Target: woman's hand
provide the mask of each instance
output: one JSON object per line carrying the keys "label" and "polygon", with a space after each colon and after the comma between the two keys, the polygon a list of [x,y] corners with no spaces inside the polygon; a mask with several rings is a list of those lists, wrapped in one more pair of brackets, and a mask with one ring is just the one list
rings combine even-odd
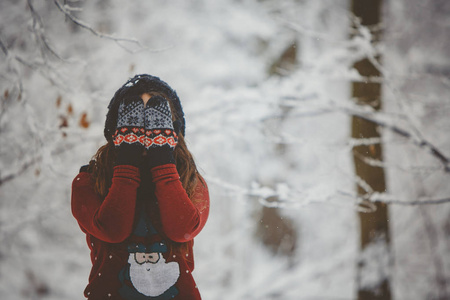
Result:
{"label": "woman's hand", "polygon": [[145,146],[145,139],[144,104],[142,100],[138,95],[125,99],[121,102],[118,111],[118,119],[115,134],[113,140],[117,150],[116,165],[132,165],[137,167],[142,163]]}
{"label": "woman's hand", "polygon": [[145,147],[147,150],[147,161],[150,168],[169,163],[175,163],[173,155],[173,151],[178,142],[179,122],[172,122],[172,114],[169,102],[164,97],[157,95],[150,98],[145,107]]}

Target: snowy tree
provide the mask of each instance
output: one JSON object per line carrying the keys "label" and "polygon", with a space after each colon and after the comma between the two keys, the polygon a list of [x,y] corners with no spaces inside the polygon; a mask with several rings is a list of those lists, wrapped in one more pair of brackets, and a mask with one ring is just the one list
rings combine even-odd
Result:
{"label": "snowy tree", "polygon": [[[86,163],[104,141],[102,134],[106,107],[115,90],[135,73],[148,73],[160,76],[177,90],[187,115],[187,141],[210,187],[212,210],[207,226],[196,240],[196,269],[194,274],[204,299],[264,299],[355,299],[358,288],[359,228],[355,213],[372,211],[377,207],[388,207],[391,245],[389,276],[392,299],[447,299],[450,291],[449,231],[449,172],[450,140],[446,133],[449,126],[449,77],[448,0],[384,1],[380,24],[369,26],[356,18],[348,1],[251,0],[185,1],[153,1],[7,0],[0,3],[0,92],[0,299],[79,299],[89,272],[88,250],[70,210],[70,185],[80,166]],[[354,173],[353,148],[374,149],[383,144],[383,156],[364,157],[365,164],[384,169],[387,191],[377,189],[368,181]],[[368,82],[382,85],[382,110],[355,104],[349,82]],[[350,138],[352,116],[374,124],[379,136]],[[387,259],[388,254],[374,247],[363,253],[366,264],[377,267],[377,258]],[[380,74],[368,76],[355,68],[354,63],[366,57]],[[274,232],[276,243],[261,242]],[[381,32],[383,39],[374,46],[373,39]],[[365,192],[357,193],[356,184]]]}

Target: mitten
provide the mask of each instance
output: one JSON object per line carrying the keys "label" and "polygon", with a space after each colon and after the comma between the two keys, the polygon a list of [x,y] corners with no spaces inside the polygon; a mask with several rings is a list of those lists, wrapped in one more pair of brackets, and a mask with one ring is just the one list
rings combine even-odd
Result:
{"label": "mitten", "polygon": [[118,109],[118,117],[116,129],[113,141],[117,150],[117,155],[115,165],[132,165],[137,167],[143,162],[143,154],[145,150],[144,108],[144,104],[142,100],[139,96],[133,96],[133,97],[122,100]]}
{"label": "mitten", "polygon": [[149,167],[152,168],[156,166],[175,162],[173,155],[173,151],[178,141],[177,133],[174,129],[174,124],[172,121],[172,115],[169,103],[166,99],[158,95],[152,97],[147,103],[145,109],[145,146],[147,150],[147,162]]}

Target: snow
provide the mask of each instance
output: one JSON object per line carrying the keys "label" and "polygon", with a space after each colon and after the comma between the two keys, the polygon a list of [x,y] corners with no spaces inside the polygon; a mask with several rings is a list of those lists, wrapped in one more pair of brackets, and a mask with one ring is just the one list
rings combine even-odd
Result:
{"label": "snow", "polygon": [[[210,187],[211,211],[207,225],[195,242],[196,269],[193,274],[204,299],[357,299],[357,263],[362,256],[372,271],[360,282],[372,287],[383,278],[390,277],[393,299],[444,299],[450,297],[449,204],[403,205],[409,202],[449,198],[448,172],[434,154],[419,144],[426,140],[450,158],[449,117],[450,102],[448,16],[450,9],[446,1],[384,1],[383,41],[377,48],[371,45],[372,34],[368,28],[358,27],[358,35],[349,39],[352,19],[348,1],[259,1],[253,0],[179,1],[170,3],[166,1],[64,1],[64,8],[101,34],[129,39],[119,42],[100,37],[70,22],[52,1],[29,1],[42,20],[33,22],[27,0],[0,2],[0,41],[7,54],[1,52],[0,75],[0,179],[8,179],[0,184],[0,299],[80,299],[90,271],[89,253],[83,236],[70,212],[71,183],[81,165],[86,164],[104,140],[103,127],[107,106],[116,89],[134,74],[147,73],[159,76],[178,91],[186,116],[188,145]],[[386,193],[373,193],[368,200],[390,202],[391,253],[380,243],[360,253],[358,211],[363,210],[355,185],[368,185],[354,175],[352,146],[376,144],[382,141],[384,149],[383,162],[369,161],[385,168],[389,185]],[[356,106],[350,98],[351,80],[366,80],[351,67],[354,60],[365,55],[374,56],[381,52],[383,78],[371,78],[383,84],[383,111],[379,113],[367,108]],[[291,221],[297,242],[291,255],[275,254],[265,247],[256,233],[263,207],[277,209],[281,218]],[[381,129],[382,139],[351,139],[351,113],[358,113],[388,125]],[[296,43],[297,66],[283,76],[269,75],[269,69],[287,47]],[[402,137],[388,129],[393,125],[411,134],[411,138]],[[85,112],[89,123],[88,129],[78,125]],[[45,41],[60,58],[45,50]]]}

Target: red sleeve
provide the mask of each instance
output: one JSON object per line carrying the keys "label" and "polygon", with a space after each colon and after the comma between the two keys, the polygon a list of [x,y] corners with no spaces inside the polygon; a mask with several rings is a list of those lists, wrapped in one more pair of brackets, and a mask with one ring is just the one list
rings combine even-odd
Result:
{"label": "red sleeve", "polygon": [[199,178],[194,194],[190,199],[182,185],[175,164],[167,164],[152,168],[153,181],[155,184],[155,194],[158,200],[160,212],[161,221],[164,233],[168,238],[176,242],[186,242],[191,240],[201,231],[205,224],[209,213],[209,193],[205,182]]}
{"label": "red sleeve", "polygon": [[86,172],[80,172],[74,180],[72,184],[72,198],[71,202],[73,214],[83,231],[92,235],[101,240],[112,243],[117,243],[123,241],[131,234],[135,212],[136,204],[137,189],[140,183],[140,176],[138,168],[131,166],[122,165],[115,167],[112,180],[112,184],[107,195],[104,200],[94,191],[93,183],[90,174]]}

